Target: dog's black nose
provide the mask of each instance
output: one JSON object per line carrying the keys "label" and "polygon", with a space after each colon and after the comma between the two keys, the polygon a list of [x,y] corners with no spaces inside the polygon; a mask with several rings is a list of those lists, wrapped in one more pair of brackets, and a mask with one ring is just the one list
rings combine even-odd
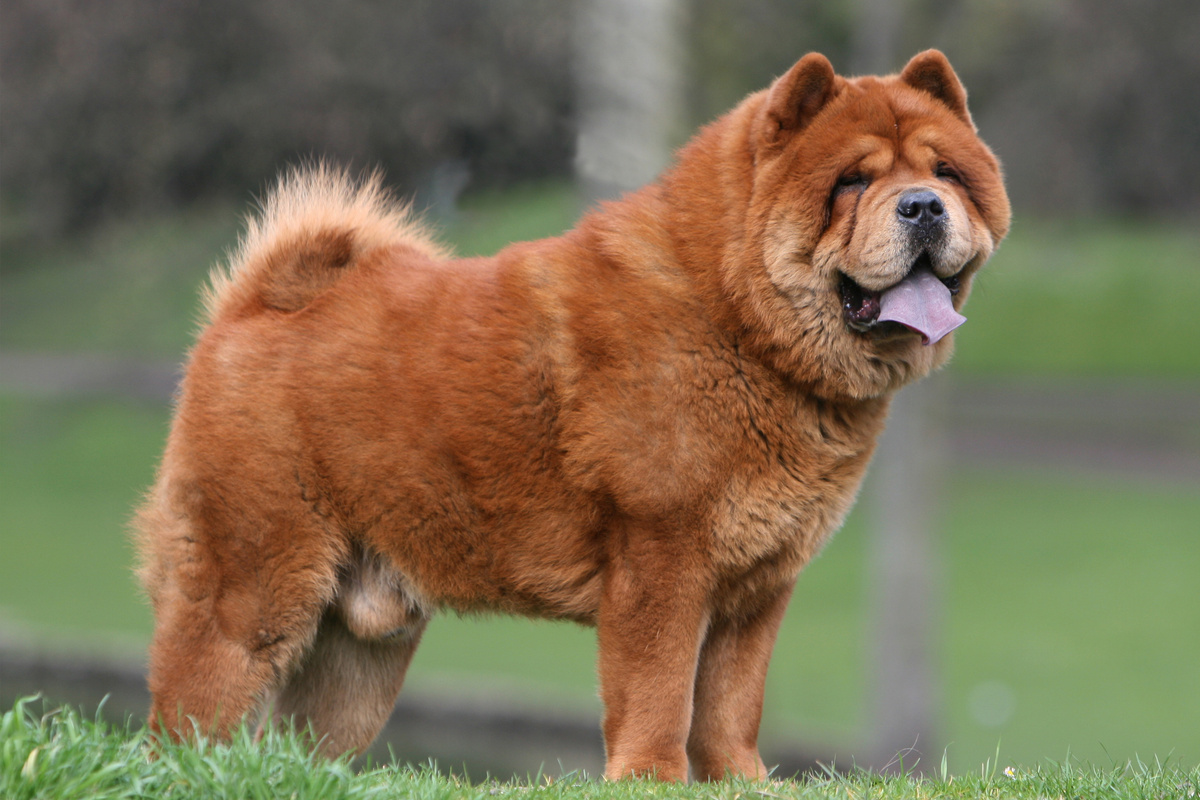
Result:
{"label": "dog's black nose", "polygon": [[919,227],[929,227],[942,222],[945,217],[945,207],[936,193],[927,189],[906,191],[900,198],[897,207],[898,214],[902,220]]}

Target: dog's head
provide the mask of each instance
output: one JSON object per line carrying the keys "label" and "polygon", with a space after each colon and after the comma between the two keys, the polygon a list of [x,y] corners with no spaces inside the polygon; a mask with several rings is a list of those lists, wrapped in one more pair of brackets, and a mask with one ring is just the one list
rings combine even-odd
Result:
{"label": "dog's head", "polygon": [[752,98],[754,119],[749,126],[754,164],[746,235],[757,273],[742,290],[743,308],[760,347],[775,364],[824,395],[863,398],[886,393],[942,364],[952,352],[952,330],[975,275],[1008,230],[1010,213],[998,162],[978,137],[968,111],[964,89],[943,54],[929,50],[914,57],[898,76],[848,79],[836,76],[828,60],[816,53],[806,56],[766,91]]}

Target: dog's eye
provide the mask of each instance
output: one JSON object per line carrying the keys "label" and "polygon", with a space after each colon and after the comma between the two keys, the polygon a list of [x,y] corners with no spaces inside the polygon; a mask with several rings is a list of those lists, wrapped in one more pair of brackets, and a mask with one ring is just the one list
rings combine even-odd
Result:
{"label": "dog's eye", "polygon": [[861,191],[866,188],[869,182],[867,178],[861,174],[857,173],[851,173],[840,176],[837,181],[834,188],[834,195],[848,190]]}
{"label": "dog's eye", "polygon": [[951,166],[945,162],[938,162],[935,169],[935,177],[946,180],[950,180],[961,184],[965,182],[959,172]]}

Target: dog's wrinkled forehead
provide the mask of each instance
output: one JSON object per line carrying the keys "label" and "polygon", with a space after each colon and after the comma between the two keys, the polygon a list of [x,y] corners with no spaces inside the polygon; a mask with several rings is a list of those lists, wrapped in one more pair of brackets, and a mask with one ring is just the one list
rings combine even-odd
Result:
{"label": "dog's wrinkled forehead", "polygon": [[843,103],[831,103],[826,124],[841,131],[841,136],[824,138],[830,147],[839,149],[844,160],[857,160],[872,155],[876,160],[868,165],[882,172],[892,168],[894,158],[910,155],[922,149],[950,150],[963,141],[970,132],[966,125],[957,120],[950,122],[946,110],[935,101],[908,87],[899,86],[885,92],[883,83],[874,78],[866,88],[855,86],[846,91]]}

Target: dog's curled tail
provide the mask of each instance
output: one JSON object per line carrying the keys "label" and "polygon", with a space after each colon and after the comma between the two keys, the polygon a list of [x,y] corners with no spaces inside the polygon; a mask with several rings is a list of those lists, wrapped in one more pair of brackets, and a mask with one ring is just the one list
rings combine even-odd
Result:
{"label": "dog's curled tail", "polygon": [[449,257],[412,213],[409,205],[399,202],[384,188],[378,171],[356,180],[345,170],[322,162],[310,166],[293,168],[283,174],[261,204],[260,212],[249,217],[246,232],[226,265],[214,269],[205,298],[206,321],[252,314],[268,308],[283,311],[299,311],[353,267],[365,253],[382,248],[405,247],[433,260]]}

